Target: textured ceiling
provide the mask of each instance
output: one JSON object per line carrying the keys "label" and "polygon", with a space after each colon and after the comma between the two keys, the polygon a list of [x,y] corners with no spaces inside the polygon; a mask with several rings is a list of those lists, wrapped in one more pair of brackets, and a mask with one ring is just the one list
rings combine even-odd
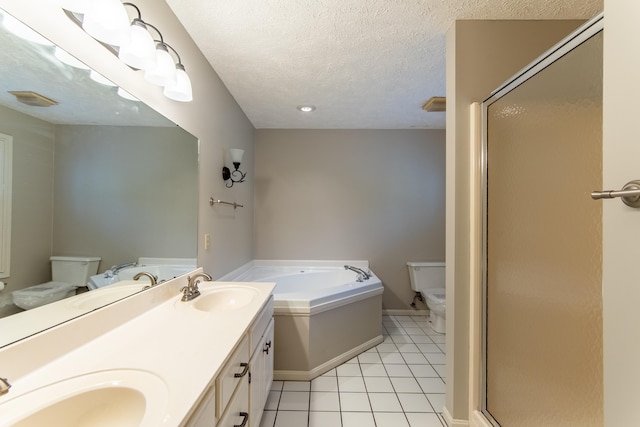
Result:
{"label": "textured ceiling", "polygon": [[[445,113],[426,113],[420,108],[430,96],[445,96],[445,33],[456,19],[589,19],[604,9],[602,0],[310,0],[166,0],[256,128],[445,128]],[[314,104],[318,110],[306,114],[295,110],[300,104]]]}

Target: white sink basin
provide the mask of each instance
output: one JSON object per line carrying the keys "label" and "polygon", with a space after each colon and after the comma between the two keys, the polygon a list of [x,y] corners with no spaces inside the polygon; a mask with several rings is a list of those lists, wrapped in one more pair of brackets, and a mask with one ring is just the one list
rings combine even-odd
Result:
{"label": "white sink basin", "polygon": [[0,400],[1,426],[25,427],[58,426],[99,427],[115,426],[124,427],[156,427],[161,424],[168,401],[168,394],[166,385],[160,378],[148,372],[136,370],[109,370],[70,378],[29,392],[11,399],[11,391]]}
{"label": "white sink basin", "polygon": [[66,300],[71,307],[87,310],[98,308],[131,295],[140,291],[150,283],[146,282],[139,282],[131,280],[89,291]]}
{"label": "white sink basin", "polygon": [[259,293],[256,289],[245,287],[232,286],[226,287],[220,286],[201,291],[203,293],[193,301],[193,307],[198,310],[207,312],[219,310],[237,310],[251,303]]}

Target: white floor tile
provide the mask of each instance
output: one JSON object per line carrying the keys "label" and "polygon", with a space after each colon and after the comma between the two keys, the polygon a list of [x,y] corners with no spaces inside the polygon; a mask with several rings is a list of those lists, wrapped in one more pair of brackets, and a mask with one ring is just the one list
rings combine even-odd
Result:
{"label": "white floor tile", "polygon": [[283,385],[283,391],[310,391],[310,382],[308,381],[285,381]]}
{"label": "white floor tile", "polygon": [[376,347],[378,353],[391,353],[398,352],[397,346],[393,343],[382,343],[378,345]]}
{"label": "white floor tile", "polygon": [[439,344],[445,344],[446,342],[446,337],[443,335],[430,335],[431,338],[434,343]]}
{"label": "white floor tile", "polygon": [[308,427],[308,412],[304,411],[278,411],[276,416],[275,427]]}
{"label": "white floor tile", "polygon": [[402,325],[404,327],[415,327],[417,326],[414,320],[406,316],[401,316],[398,320],[401,326]]}
{"label": "white floor tile", "polygon": [[397,335],[391,334],[390,337],[392,341],[396,344],[414,343],[408,335]]}
{"label": "white floor tile", "polygon": [[433,343],[432,339],[428,336],[424,334],[422,335],[412,335],[411,337],[413,342],[416,343],[426,343],[431,344]]}
{"label": "white floor tile", "polygon": [[406,365],[394,364],[390,364],[385,366],[387,373],[389,377],[414,377],[411,371]]}
{"label": "white floor tile", "polygon": [[361,364],[360,366],[362,373],[362,377],[384,377],[388,376],[385,367],[381,362],[377,364]]}
{"label": "white floor tile", "polygon": [[440,353],[442,352],[438,345],[433,343],[417,343],[416,345],[421,352],[424,353]]}
{"label": "white floor tile", "polygon": [[432,367],[431,365],[427,365],[423,364],[419,365],[413,365],[407,365],[411,371],[416,378],[423,377],[440,377],[437,373]]}
{"label": "white floor tile", "polygon": [[368,393],[385,392],[392,392],[394,391],[389,378],[387,377],[365,377],[364,379],[366,388]]}
{"label": "white floor tile", "polygon": [[342,412],[371,412],[371,408],[368,397],[367,393],[346,393],[340,392],[340,404]]}
{"label": "white floor tile", "polygon": [[405,332],[407,332],[412,338],[415,336],[426,336],[426,334],[421,328],[416,326],[417,327],[405,327]]}
{"label": "white floor tile", "polygon": [[262,418],[260,423],[260,427],[274,427],[275,420],[277,411],[266,411],[266,409],[263,413]]}
{"label": "white floor tile", "polygon": [[402,356],[403,355],[399,352],[395,353],[382,353],[380,354],[382,361],[385,365],[388,364],[404,364],[406,363]]}
{"label": "white floor tile", "polygon": [[410,427],[406,418],[404,414],[400,413],[380,413],[374,411],[375,422],[377,427]]}
{"label": "white floor tile", "polygon": [[437,345],[443,354],[446,354],[446,343],[441,343],[437,344]]}
{"label": "white floor tile", "polygon": [[432,366],[437,373],[438,373],[440,377],[444,379],[446,376],[446,365],[432,365]]}
{"label": "white floor tile", "polygon": [[424,394],[435,393],[445,393],[445,385],[443,381],[439,378],[418,378],[416,379],[423,390]]}
{"label": "white floor tile", "polygon": [[442,427],[437,415],[432,413],[407,413],[406,417],[409,421],[410,427]]}
{"label": "white floor tile", "polygon": [[330,392],[320,391],[318,392],[311,392],[310,399],[310,411],[340,411],[340,406],[339,401],[338,392]]}
{"label": "white floor tile", "polygon": [[340,412],[309,412],[309,427],[338,427],[342,426],[341,420],[341,416]]}
{"label": "white floor tile", "polygon": [[340,392],[366,392],[365,384],[363,377],[338,377],[338,386]]}
{"label": "white floor tile", "polygon": [[279,411],[308,411],[309,407],[309,392],[295,391],[283,391],[281,396],[280,401],[278,408]]}
{"label": "white floor tile", "polygon": [[272,381],[271,390],[277,390],[281,391],[283,387],[283,381]]}
{"label": "white floor tile", "polygon": [[357,356],[349,360],[344,363],[345,364],[357,364],[359,363],[358,358]]}
{"label": "white floor tile", "polygon": [[342,427],[376,427],[372,412],[342,412]]}
{"label": "white floor tile", "polygon": [[445,354],[439,353],[425,353],[424,355],[431,364],[440,364],[444,365],[446,362],[446,358]]}
{"label": "white floor tile", "polygon": [[311,391],[329,391],[338,392],[338,384],[337,377],[334,376],[324,377],[321,376],[311,381]]}
{"label": "white floor tile", "polygon": [[336,370],[335,369],[331,369],[322,375],[322,377],[333,377],[337,376]]}
{"label": "white floor tile", "polygon": [[432,412],[433,410],[431,405],[425,394],[409,393],[398,393],[397,397],[400,401],[402,408],[404,412]]}
{"label": "white floor tile", "polygon": [[373,353],[365,353],[361,354],[358,356],[358,360],[360,364],[367,364],[382,363],[380,357],[377,352]]}
{"label": "white floor tile", "polygon": [[413,378],[390,378],[394,389],[396,393],[421,393],[423,392],[416,379],[412,377]]}
{"label": "white floor tile", "polygon": [[426,358],[422,353],[405,353],[404,352],[403,357],[407,364],[429,364],[428,360]]}
{"label": "white floor tile", "polygon": [[445,404],[445,394],[426,394],[427,397],[435,411],[435,412],[440,413],[442,412]]}
{"label": "white floor tile", "polygon": [[399,351],[402,353],[421,353],[417,346],[415,344],[411,343],[400,343],[402,344],[398,344]]}
{"label": "white floor tile", "polygon": [[368,393],[369,398],[373,412],[403,412],[402,407],[395,393]]}
{"label": "white floor tile", "polygon": [[271,390],[268,395],[265,407],[266,410],[270,410],[277,411],[281,393],[281,392],[276,390]]}
{"label": "white floor tile", "polygon": [[347,376],[362,376],[362,375],[359,364],[345,364],[338,366],[336,369],[338,377]]}

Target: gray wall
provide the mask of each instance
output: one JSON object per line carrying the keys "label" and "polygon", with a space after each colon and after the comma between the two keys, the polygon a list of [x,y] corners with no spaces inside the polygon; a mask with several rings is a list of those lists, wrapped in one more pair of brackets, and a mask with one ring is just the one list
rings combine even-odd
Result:
{"label": "gray wall", "polygon": [[[54,125],[7,108],[0,106],[0,132],[13,136],[12,229],[10,277],[3,280],[7,285],[1,296],[3,301],[10,296],[10,292],[30,284],[41,283],[40,279],[50,277],[50,270],[48,262],[52,247],[53,183],[55,132]],[[16,311],[15,306],[11,305],[0,309],[0,316]]]}
{"label": "gray wall", "polygon": [[445,130],[256,130],[255,187],[255,258],[263,259],[366,259],[385,285],[383,305],[387,309],[407,309],[412,299],[406,261],[444,261],[445,219],[444,203],[445,185]]}
{"label": "gray wall", "polygon": [[88,255],[101,257],[100,272],[112,265],[133,261],[141,256],[195,258],[197,249],[197,203],[198,183],[197,142],[195,138],[180,128],[122,127],[106,126],[56,126],[54,191],[53,255]]}

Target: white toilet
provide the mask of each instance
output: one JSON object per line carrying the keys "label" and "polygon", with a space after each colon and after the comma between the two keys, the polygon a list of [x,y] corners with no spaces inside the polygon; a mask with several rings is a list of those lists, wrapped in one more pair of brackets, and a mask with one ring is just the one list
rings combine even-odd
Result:
{"label": "white toilet", "polygon": [[12,294],[14,304],[19,307],[26,310],[38,307],[74,295],[77,287],[86,286],[89,277],[97,273],[98,266],[101,259],[100,257],[75,257],[54,256],[50,257],[52,269],[52,281],[14,291]]}
{"label": "white toilet", "polygon": [[441,333],[445,333],[445,303],[446,299],[445,280],[445,263],[441,262],[408,262],[407,264],[409,271],[411,287],[414,291],[421,294],[429,309],[429,321],[434,331]]}

